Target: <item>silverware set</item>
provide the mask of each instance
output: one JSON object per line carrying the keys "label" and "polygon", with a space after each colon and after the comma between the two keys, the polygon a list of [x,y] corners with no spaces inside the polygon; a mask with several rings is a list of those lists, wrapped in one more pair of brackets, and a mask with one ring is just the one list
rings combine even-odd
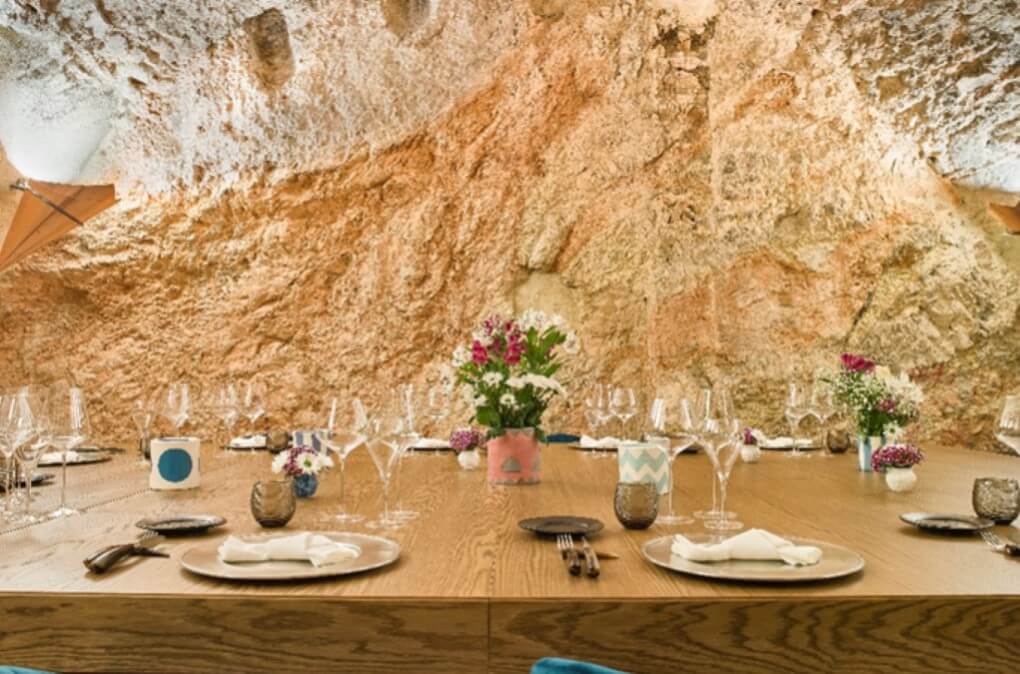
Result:
{"label": "silverware set", "polygon": [[150,530],[137,537],[135,542],[127,544],[113,545],[102,548],[85,559],[83,563],[88,570],[95,574],[104,574],[124,559],[135,556],[148,557],[169,557],[168,553],[153,549],[155,545],[164,540],[162,536]]}
{"label": "silverware set", "polygon": [[993,551],[1010,556],[1020,556],[1020,545],[1009,541],[1004,540],[994,533],[987,530],[983,530],[979,532],[983,540],[991,547]]}
{"label": "silverware set", "polygon": [[582,568],[582,558],[585,572],[588,577],[595,578],[600,575],[600,564],[596,553],[585,536],[580,537],[580,549],[576,546],[572,535],[566,534],[559,534],[556,539],[557,546],[562,558],[566,561],[569,573],[576,576],[581,574]]}

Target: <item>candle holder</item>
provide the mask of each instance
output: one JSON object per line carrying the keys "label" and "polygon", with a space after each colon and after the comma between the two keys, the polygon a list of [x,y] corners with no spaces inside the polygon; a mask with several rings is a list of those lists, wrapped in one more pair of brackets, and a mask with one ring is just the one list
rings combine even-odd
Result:
{"label": "candle holder", "polygon": [[975,513],[980,517],[994,521],[997,525],[1007,525],[1014,521],[1020,514],[1020,480],[1005,478],[989,478],[977,478],[973,484],[972,501]]}

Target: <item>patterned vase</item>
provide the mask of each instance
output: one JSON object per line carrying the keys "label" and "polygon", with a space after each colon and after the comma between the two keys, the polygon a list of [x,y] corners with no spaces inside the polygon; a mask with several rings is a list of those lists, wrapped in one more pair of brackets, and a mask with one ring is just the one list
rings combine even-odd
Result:
{"label": "patterned vase", "polygon": [[541,462],[540,447],[533,428],[506,429],[503,435],[487,441],[488,465],[488,479],[490,483],[504,485],[536,484],[540,482],[541,474]]}
{"label": "patterned vase", "polygon": [[868,436],[860,435],[858,438],[858,452],[859,470],[862,472],[873,472],[872,467],[872,456],[884,446],[885,442],[884,436]]}
{"label": "patterned vase", "polygon": [[618,449],[619,483],[629,484],[648,482],[655,484],[657,490],[660,495],[668,494],[670,490],[670,480],[668,456],[668,452],[656,445],[648,443],[630,442],[622,442]]}
{"label": "patterned vase", "polygon": [[293,479],[293,489],[296,496],[300,498],[310,498],[316,493],[318,485],[318,479],[316,475],[312,474],[303,474]]}

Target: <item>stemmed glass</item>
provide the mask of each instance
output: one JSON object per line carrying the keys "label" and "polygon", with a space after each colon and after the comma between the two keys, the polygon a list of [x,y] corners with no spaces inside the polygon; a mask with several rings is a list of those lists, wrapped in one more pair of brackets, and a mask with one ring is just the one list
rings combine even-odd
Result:
{"label": "stemmed glass", "polygon": [[251,427],[253,433],[257,422],[266,412],[264,388],[260,382],[252,380],[246,383],[241,393],[240,403],[239,408],[240,414],[247,418]]}
{"label": "stemmed glass", "polygon": [[368,424],[368,439],[367,448],[381,480],[383,489],[383,511],[378,519],[367,524],[370,528],[383,529],[393,529],[401,527],[402,521],[392,516],[389,507],[389,490],[390,480],[401,455],[405,432],[405,422],[403,416],[386,413],[371,419]]}
{"label": "stemmed glass", "polygon": [[784,414],[791,430],[792,451],[787,455],[793,459],[811,456],[801,451],[798,444],[798,429],[801,421],[805,418],[812,416],[811,401],[807,387],[796,381],[792,381],[788,384],[786,405]]}
{"label": "stemmed glass", "polygon": [[175,434],[179,436],[182,429],[189,419],[192,412],[192,392],[190,384],[183,382],[173,382],[167,386],[163,392],[160,413],[171,425],[174,429]]}
{"label": "stemmed glass", "polygon": [[[819,428],[818,433],[822,435],[823,445],[828,422],[836,413],[837,409],[833,389],[826,381],[816,380],[812,389],[810,408],[811,414],[819,421]],[[828,458],[835,458],[831,452],[827,452],[821,456]]]}
{"label": "stemmed glass", "polygon": [[413,414],[414,416],[413,404],[409,404],[410,397],[407,392],[411,390],[409,384],[399,389],[400,396],[394,405],[394,413],[403,417],[403,426],[404,430],[401,436],[401,446],[393,477],[393,487],[395,495],[396,506],[391,512],[391,517],[401,520],[408,520],[417,518],[421,513],[407,509],[402,506],[400,491],[403,461],[412,453],[412,449],[421,437],[414,429]]}
{"label": "stemmed glass", "polygon": [[[728,391],[720,387],[715,389],[707,388],[702,390],[693,409],[695,427],[697,431],[696,439],[709,455],[706,445],[710,444],[709,429],[718,434],[717,426],[720,419],[728,419],[732,414],[732,406]],[[699,519],[706,520],[715,520],[736,517],[734,512],[720,510],[718,503],[718,475],[713,465],[712,478],[712,509],[695,511],[694,516]]]}
{"label": "stemmed glass", "polygon": [[132,401],[130,413],[139,435],[139,464],[144,466],[148,464],[147,455],[151,438],[151,430],[157,416],[157,403],[155,395],[147,395],[143,394]]}
{"label": "stemmed glass", "polygon": [[727,531],[743,529],[743,524],[732,519],[732,515],[725,509],[728,490],[728,482],[733,468],[740,453],[740,444],[737,437],[740,432],[740,421],[733,417],[721,417],[708,423],[705,427],[711,429],[706,432],[707,440],[704,444],[719,483],[719,517],[706,520],[704,524],[705,528],[714,531]]}
{"label": "stemmed glass", "polygon": [[341,398],[333,397],[328,401],[325,413],[325,427],[315,432],[319,439],[328,450],[332,450],[338,456],[340,468],[340,488],[339,509],[333,519],[347,523],[362,521],[363,516],[348,512],[345,507],[345,467],[346,459],[354,449],[365,443],[368,438],[369,423],[360,400],[355,398],[352,403],[352,416],[346,419],[342,410],[343,404]]}
{"label": "stemmed glass", "polygon": [[215,388],[209,401],[209,406],[224,427],[225,439],[220,444],[225,451],[229,452],[229,448],[234,436],[233,430],[241,415],[241,403],[237,388],[231,381]]}
{"label": "stemmed glass", "polygon": [[59,508],[49,515],[56,518],[78,514],[79,511],[68,506],[66,500],[66,472],[68,453],[83,444],[91,434],[84,393],[82,389],[72,384],[60,383],[55,386],[50,395],[48,416],[50,424],[51,440],[50,444],[62,453],[62,464],[60,502]]}
{"label": "stemmed glass", "polygon": [[24,523],[36,522],[39,518],[31,513],[32,495],[32,480],[42,452],[50,443],[51,428],[45,413],[43,402],[38,396],[34,395],[27,388],[20,390],[16,397],[18,401],[18,425],[29,428],[29,438],[17,451],[17,457],[21,465],[25,483],[25,496],[23,513],[20,519]]}
{"label": "stemmed glass", "polygon": [[[34,431],[31,411],[23,389],[12,394],[4,396],[0,402],[0,436],[2,436],[6,475],[5,490],[5,510],[8,516],[13,516],[13,493],[16,485],[17,477],[16,461],[24,444],[31,439]],[[26,476],[29,481],[31,476]]]}
{"label": "stemmed glass", "polygon": [[628,387],[617,387],[613,389],[610,400],[610,412],[621,422],[621,440],[627,438],[627,424],[630,419],[636,415],[637,411],[636,397],[633,389]]}
{"label": "stemmed glass", "polygon": [[995,428],[995,436],[998,441],[1009,448],[1015,453],[1020,454],[1020,396],[1014,395],[1008,395],[1005,399],[1003,407]]}
{"label": "stemmed glass", "polygon": [[426,402],[427,406],[427,413],[433,424],[433,433],[438,433],[439,426],[449,414],[451,402],[449,389],[445,386],[441,385],[434,385],[429,389]]}
{"label": "stemmed glass", "polygon": [[[602,384],[595,384],[586,397],[584,401],[585,406],[584,415],[593,439],[599,440],[598,430],[609,417],[605,388]],[[600,449],[596,449],[590,453],[594,458],[598,459],[609,454]]]}
{"label": "stemmed glass", "polygon": [[[668,455],[670,487],[668,495],[668,509],[666,515],[659,515],[658,522],[667,525],[689,524],[695,521],[690,517],[676,514],[674,505],[676,488],[673,470],[676,457],[691,446],[695,441],[693,416],[688,400],[681,399],[678,415],[670,415],[667,400],[657,397],[651,405],[649,441],[665,450]],[[668,434],[670,424],[678,425],[681,432],[672,438]]]}

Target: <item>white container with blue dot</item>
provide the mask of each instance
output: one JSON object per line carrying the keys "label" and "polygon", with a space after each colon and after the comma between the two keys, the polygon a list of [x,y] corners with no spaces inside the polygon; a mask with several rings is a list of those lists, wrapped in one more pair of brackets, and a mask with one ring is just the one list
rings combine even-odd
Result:
{"label": "white container with blue dot", "polygon": [[151,469],[149,483],[150,488],[157,490],[175,490],[196,488],[200,486],[200,439],[195,437],[179,437],[175,438],[159,438],[151,440]]}

